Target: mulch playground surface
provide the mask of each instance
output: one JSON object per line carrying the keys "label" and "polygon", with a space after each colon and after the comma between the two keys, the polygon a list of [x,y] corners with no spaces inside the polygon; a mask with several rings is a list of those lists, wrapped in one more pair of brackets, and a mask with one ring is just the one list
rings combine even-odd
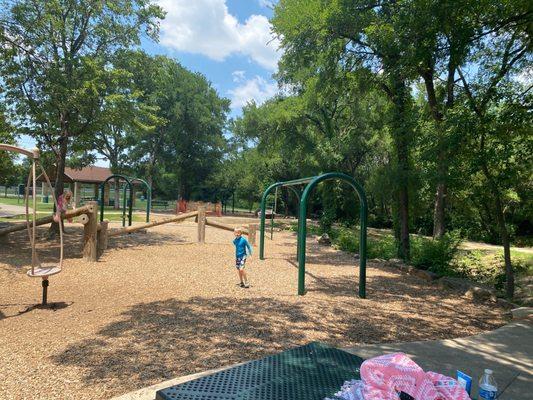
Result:
{"label": "mulch playground surface", "polygon": [[[319,246],[314,239],[308,238],[307,296],[297,296],[297,279],[295,235],[289,232],[276,232],[273,242],[266,240],[266,261],[258,261],[258,248],[246,265],[252,285],[250,289],[239,288],[234,265],[233,233],[207,227],[205,246],[196,243],[197,226],[193,221],[178,224],[169,224],[150,229],[147,233],[111,238],[110,247],[97,263],[86,263],[80,257],[81,227],[68,223],[66,257],[63,273],[50,278],[49,301],[56,303],[56,309],[34,309],[20,313],[41,299],[41,281],[29,278],[24,274],[31,260],[26,231],[11,235],[9,242],[0,245],[0,399],[105,399],[176,377],[261,357],[316,340],[340,347],[369,343],[408,341],[459,337],[495,329],[508,321],[506,310],[493,305],[477,304],[414,277],[375,263],[369,263],[366,301],[356,297],[357,281],[354,256],[328,247]],[[49,246],[41,253],[43,259],[56,256]],[[222,217],[224,223],[237,224],[237,220]],[[47,228],[40,228],[39,233],[44,235]]]}

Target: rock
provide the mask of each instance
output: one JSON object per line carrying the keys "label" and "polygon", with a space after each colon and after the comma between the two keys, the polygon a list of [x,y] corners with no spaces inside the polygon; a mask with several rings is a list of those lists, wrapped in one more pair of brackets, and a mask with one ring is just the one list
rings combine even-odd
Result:
{"label": "rock", "polygon": [[496,303],[500,306],[505,308],[510,309],[518,308],[519,306],[511,302],[506,299],[502,298],[497,298]]}
{"label": "rock", "polygon": [[331,240],[328,234],[326,233],[325,233],[318,238],[318,243],[322,245],[331,245]]}
{"label": "rock", "polygon": [[464,293],[465,297],[469,298],[475,301],[481,301],[479,302],[489,301],[496,302],[497,298],[493,291],[477,286],[472,286]]}
{"label": "rock", "polygon": [[469,289],[470,285],[469,282],[464,279],[459,278],[447,277],[443,277],[438,281],[439,287],[444,288],[453,289],[465,292]]}
{"label": "rock", "polygon": [[511,310],[511,312],[514,320],[515,319],[520,319],[527,318],[533,315],[533,307],[521,307]]}
{"label": "rock", "polygon": [[439,276],[433,272],[414,268],[413,269],[412,271],[409,271],[414,275],[420,278],[429,282],[433,281],[439,278]]}
{"label": "rock", "polygon": [[360,260],[360,255],[357,253],[355,253],[354,256],[354,258],[358,260],[359,258]]}
{"label": "rock", "polygon": [[403,260],[395,258],[391,258],[393,259],[389,259],[388,262],[392,265],[404,264]]}

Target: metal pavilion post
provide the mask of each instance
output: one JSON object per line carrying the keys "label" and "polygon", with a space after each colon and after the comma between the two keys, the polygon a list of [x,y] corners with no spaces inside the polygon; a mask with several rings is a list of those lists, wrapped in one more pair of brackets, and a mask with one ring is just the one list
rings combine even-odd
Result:
{"label": "metal pavilion post", "polygon": [[298,242],[298,295],[305,295],[305,269],[306,247],[306,235],[307,229],[306,225],[307,205],[308,198],[311,192],[317,184],[325,180],[332,179],[340,179],[349,183],[356,192],[360,201],[360,246],[359,250],[360,254],[359,267],[359,297],[366,298],[366,263],[367,241],[367,211],[368,209],[366,195],[361,185],[353,178],[345,174],[333,172],[324,174],[316,177],[307,185],[303,192],[300,203]]}

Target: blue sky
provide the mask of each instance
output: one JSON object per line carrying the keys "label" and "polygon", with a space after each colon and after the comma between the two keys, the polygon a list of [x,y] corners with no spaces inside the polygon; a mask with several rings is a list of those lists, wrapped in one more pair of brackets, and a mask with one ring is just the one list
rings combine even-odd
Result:
{"label": "blue sky", "polygon": [[[232,102],[230,117],[241,115],[242,106],[252,99],[260,104],[277,93],[277,85],[272,79],[272,74],[276,72],[277,62],[280,56],[278,49],[278,41],[271,35],[269,19],[272,15],[270,0],[154,0],[167,12],[167,17],[161,23],[160,39],[158,43],[143,39],[142,48],[150,54],[162,54],[172,57],[190,70],[202,73],[214,86],[221,96],[229,98]],[[23,147],[32,148],[36,143],[29,137],[22,137],[19,141]]]}
{"label": "blue sky", "polygon": [[274,95],[278,88],[271,77],[276,70],[279,57],[278,42],[271,36],[269,19],[272,15],[271,0],[156,0],[167,11],[167,18],[162,22],[159,44],[144,40],[142,46],[149,54],[163,54],[174,58],[189,69],[204,74],[221,95],[232,100],[232,116],[240,115],[242,106],[252,99],[259,103]]}

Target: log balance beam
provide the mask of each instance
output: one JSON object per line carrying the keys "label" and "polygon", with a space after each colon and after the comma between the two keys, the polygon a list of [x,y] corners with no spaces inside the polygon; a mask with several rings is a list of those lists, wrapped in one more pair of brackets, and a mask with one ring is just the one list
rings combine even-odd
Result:
{"label": "log balance beam", "polygon": [[[78,208],[74,210],[69,210],[62,214],[62,219],[71,218],[79,216],[85,214],[92,214],[94,211],[94,205],[90,204]],[[1,229],[0,230],[0,236],[19,231],[27,229],[26,223],[17,224]],[[51,215],[46,217],[40,218],[36,220],[36,226],[39,226],[51,223],[53,220],[53,215]]]}
{"label": "log balance beam", "polygon": [[[249,224],[247,229],[242,229],[242,233],[248,236],[251,245],[255,245],[256,239],[256,237],[257,225],[253,224]],[[209,226],[229,231],[233,232],[235,228],[232,226],[217,222],[210,220],[206,218],[205,220],[205,224]]]}
{"label": "log balance beam", "polygon": [[161,220],[143,224],[135,226],[131,226],[123,228],[108,231],[108,237],[119,236],[119,235],[131,233],[140,230],[156,226],[173,222],[177,222],[182,221],[186,219],[195,217],[198,215],[198,211],[195,211],[183,214],[174,217],[168,218]]}

